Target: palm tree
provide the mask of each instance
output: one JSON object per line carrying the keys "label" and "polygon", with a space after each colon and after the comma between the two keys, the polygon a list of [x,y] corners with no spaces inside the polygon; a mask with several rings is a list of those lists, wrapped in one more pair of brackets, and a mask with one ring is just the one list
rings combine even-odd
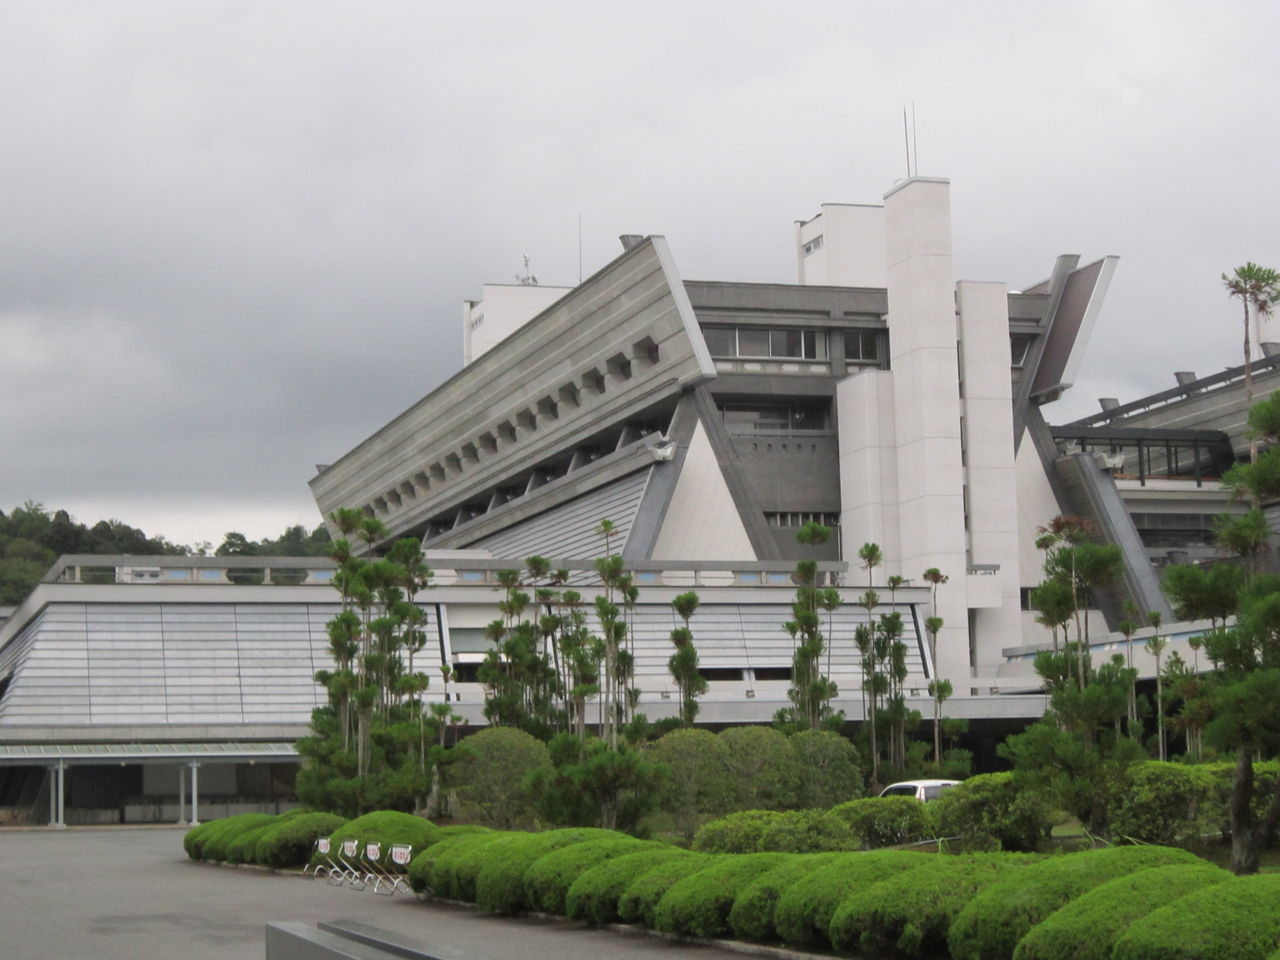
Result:
{"label": "palm tree", "polygon": [[1161,614],[1157,611],[1150,611],[1147,618],[1156,632],[1146,641],[1145,648],[1155,659],[1156,666],[1155,673],[1157,695],[1156,700],[1158,759],[1164,762],[1167,758],[1164,724],[1161,656],[1167,644],[1167,640],[1160,636]]}
{"label": "palm tree", "polygon": [[[1251,305],[1254,309],[1255,325],[1258,318],[1269,315],[1274,305],[1280,297],[1280,272],[1270,268],[1263,267],[1250,261],[1239,267],[1231,274],[1222,274],[1221,278],[1231,299],[1238,298],[1242,300],[1244,331],[1243,347],[1246,394],[1247,402],[1252,406],[1253,396],[1249,323]],[[1250,462],[1255,462],[1257,455],[1257,439],[1250,438]]]}

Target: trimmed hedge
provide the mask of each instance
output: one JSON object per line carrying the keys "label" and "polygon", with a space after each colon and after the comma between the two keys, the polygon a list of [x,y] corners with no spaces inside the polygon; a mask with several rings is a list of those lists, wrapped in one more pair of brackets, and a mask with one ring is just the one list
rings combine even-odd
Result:
{"label": "trimmed hedge", "polygon": [[489,912],[509,914],[529,909],[524,880],[526,871],[539,859],[552,851],[588,840],[621,838],[627,835],[597,828],[567,828],[535,834],[516,834],[513,840],[499,847],[480,847],[473,854],[480,866],[475,881],[475,903]]}
{"label": "trimmed hedge", "polygon": [[856,850],[860,842],[846,821],[832,812],[823,810],[798,810],[784,812],[766,826],[761,834],[759,850],[765,852],[814,853]]}
{"label": "trimmed hedge", "polygon": [[661,931],[707,938],[718,938],[730,933],[728,917],[738,893],[743,887],[761,874],[789,861],[797,855],[776,853],[757,853],[731,857],[681,880],[672,885],[655,907],[653,927]]}
{"label": "trimmed hedge", "polygon": [[580,875],[600,863],[623,855],[661,846],[657,843],[642,841],[632,837],[585,841],[555,850],[543,856],[531,865],[524,875],[525,896],[529,909],[547,913],[563,915],[566,911],[567,892]]}
{"label": "trimmed hedge", "polygon": [[831,812],[846,821],[865,849],[871,849],[902,844],[927,838],[933,834],[930,812],[926,805],[910,797],[895,796],[865,798],[848,802],[833,808]]}
{"label": "trimmed hedge", "polygon": [[231,842],[244,833],[275,822],[277,818],[273,814],[247,813],[231,817],[220,819],[194,829],[201,831],[196,846],[197,853],[194,858],[212,861],[220,861],[226,859],[227,849]]}
{"label": "trimmed hedge", "polygon": [[933,855],[925,863],[856,892],[841,902],[834,913],[827,929],[829,941],[840,951],[851,951],[859,947],[870,956],[889,956],[896,952],[908,956],[945,956],[947,932],[954,918],[978,892],[1036,860],[1025,855],[994,853],[956,856]]}
{"label": "trimmed hedge", "polygon": [[954,960],[985,960],[1010,957],[1017,944],[1030,929],[1065,904],[1108,881],[1156,866],[1204,862],[1186,851],[1166,847],[1126,846],[1087,851],[1059,856],[1033,864],[980,892],[955,919],[949,931],[948,944]]}
{"label": "trimmed hedge", "polygon": [[774,913],[777,901],[783,891],[815,870],[833,861],[839,854],[826,853],[799,857],[773,868],[758,876],[740,890],[729,913],[728,921],[737,939],[763,941],[777,939],[777,933],[774,924]]}
{"label": "trimmed hedge", "polygon": [[1280,874],[1263,874],[1236,878],[1197,890],[1136,920],[1116,942],[1112,954],[1113,960],[1188,960],[1206,958],[1217,960],[1266,960],[1272,956],[1280,939]]}
{"label": "trimmed hedge", "polygon": [[1136,922],[1155,910],[1201,888],[1231,880],[1231,873],[1207,863],[1156,867],[1104,883],[1059,909],[1033,928],[1023,937],[1014,953],[1014,960],[1110,960],[1115,942]]}
{"label": "trimmed hedge", "polygon": [[1212,801],[1215,791],[1215,775],[1203,767],[1155,761],[1148,761],[1133,765],[1124,782],[1117,787],[1109,801],[1111,834],[1115,837],[1145,843],[1172,845],[1197,838],[1202,834],[1219,826],[1219,816]]}
{"label": "trimmed hedge", "polygon": [[695,851],[716,854],[738,854],[759,852],[765,831],[782,816],[781,812],[769,810],[745,810],[705,823],[696,831],[692,847]]}
{"label": "trimmed hedge", "polygon": [[414,858],[410,868],[410,885],[420,892],[428,892],[438,897],[471,903],[475,902],[475,881],[480,870],[488,861],[482,857],[492,848],[503,847],[521,838],[523,833],[495,832],[491,834],[465,834],[447,838],[428,848],[421,857]]}
{"label": "trimmed hedge", "polygon": [[599,924],[615,922],[621,919],[618,912],[619,897],[628,886],[650,869],[669,860],[693,855],[687,851],[676,847],[662,846],[616,857],[598,864],[579,875],[570,887],[565,898],[566,913],[569,918]]}
{"label": "trimmed hedge", "polygon": [[939,836],[957,837],[970,848],[1021,851],[1034,851],[1049,834],[1052,826],[1050,810],[1036,792],[1015,787],[1010,772],[974,776],[944,791],[939,798],[930,804],[930,812]]}
{"label": "trimmed hedge", "polygon": [[907,851],[876,851],[867,853],[844,854],[786,889],[780,896],[774,911],[774,925],[780,937],[790,945],[806,947],[820,946],[828,942],[827,931],[833,916],[842,901],[862,888],[878,883],[904,871],[914,869],[932,860],[937,855]]}
{"label": "trimmed hedge", "polygon": [[255,852],[259,839],[278,827],[283,822],[276,816],[271,821],[250,829],[238,833],[224,845],[224,862],[238,864],[255,862]]}
{"label": "trimmed hedge", "polygon": [[394,844],[411,844],[414,853],[427,848],[440,839],[440,829],[430,821],[407,813],[386,810],[371,812],[346,822],[329,836],[332,851],[339,851],[341,843],[346,840],[359,840],[358,860],[365,860],[365,844],[376,841],[382,845],[381,865],[386,869],[397,870],[388,855],[390,846]]}
{"label": "trimmed hedge", "polygon": [[622,922],[633,923],[638,922],[649,927],[654,927],[654,913],[659,902],[672,886],[683,879],[709,867],[720,861],[722,857],[697,854],[691,854],[660,863],[632,881],[619,896],[617,912]]}
{"label": "trimmed hedge", "polygon": [[316,839],[329,835],[345,824],[345,819],[337,814],[309,812],[276,823],[259,836],[253,858],[255,862],[265,866],[279,868],[300,866],[307,863],[313,852]]}

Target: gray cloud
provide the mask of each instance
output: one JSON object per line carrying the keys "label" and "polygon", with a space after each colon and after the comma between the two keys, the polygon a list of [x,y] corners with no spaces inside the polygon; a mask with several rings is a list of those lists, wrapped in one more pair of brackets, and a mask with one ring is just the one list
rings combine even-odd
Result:
{"label": "gray cloud", "polygon": [[0,2],[0,192],[0,424],[7,468],[0,472],[0,508],[31,498],[76,506],[86,521],[112,515],[180,539],[219,538],[238,503],[255,537],[297,518],[316,520],[305,485],[315,463],[333,459],[452,372],[460,361],[460,302],[487,280],[508,281],[528,252],[545,283],[576,280],[581,212],[586,273],[613,257],[619,232],[664,232],[686,277],[792,280],[791,222],[830,200],[875,201],[902,173],[901,104],[917,104],[921,172],[952,177],[957,276],[1025,285],[1046,275],[1057,253],[1120,254],[1122,262],[1075,391],[1048,412],[1054,420],[1085,414],[1103,394],[1131,398],[1172,383],[1173,369],[1215,370],[1238,361],[1237,309],[1225,299],[1217,275],[1248,259],[1278,265],[1274,176],[1280,140],[1265,103],[1277,71],[1271,49],[1280,14],[1271,4],[1083,3],[1068,18],[1031,4],[751,4],[570,4]]}

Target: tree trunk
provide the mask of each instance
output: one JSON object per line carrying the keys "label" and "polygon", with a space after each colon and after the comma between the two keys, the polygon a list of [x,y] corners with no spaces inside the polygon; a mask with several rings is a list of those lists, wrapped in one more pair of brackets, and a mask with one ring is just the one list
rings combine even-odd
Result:
{"label": "tree trunk", "polygon": [[1259,870],[1261,853],[1270,843],[1280,821],[1280,778],[1276,782],[1267,809],[1261,820],[1253,824],[1251,816],[1251,802],[1254,784],[1252,753],[1250,747],[1241,747],[1234,774],[1230,804],[1230,820],[1232,836],[1231,851],[1231,871],[1237,875],[1255,874]]}

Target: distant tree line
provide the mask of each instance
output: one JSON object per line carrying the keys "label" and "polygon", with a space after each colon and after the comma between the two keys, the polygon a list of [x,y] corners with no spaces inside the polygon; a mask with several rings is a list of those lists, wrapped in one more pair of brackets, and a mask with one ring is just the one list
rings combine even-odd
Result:
{"label": "distant tree line", "polygon": [[0,510],[0,605],[16,605],[24,599],[59,556],[71,554],[194,555],[241,556],[327,556],[331,549],[328,531],[320,524],[311,532],[301,525],[289,526],[279,538],[250,541],[240,532],[229,532],[215,552],[208,542],[191,546],[173,543],[162,536],[150,537],[142,530],[115,519],[99,521],[91,525],[78,522],[64,510],[49,511],[40,503],[30,500],[6,513]]}

